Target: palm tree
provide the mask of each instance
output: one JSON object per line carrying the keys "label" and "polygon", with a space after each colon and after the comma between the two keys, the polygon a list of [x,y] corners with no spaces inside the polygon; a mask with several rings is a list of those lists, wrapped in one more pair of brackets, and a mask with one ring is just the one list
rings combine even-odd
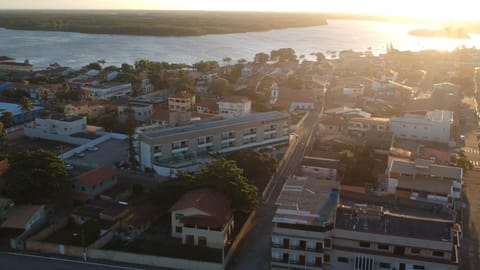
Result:
{"label": "palm tree", "polygon": [[19,106],[22,111],[31,112],[34,107],[31,100],[28,97],[24,96],[23,96],[20,101],[20,105]]}
{"label": "palm tree", "polygon": [[14,117],[12,112],[3,112],[1,116],[0,117],[0,122],[2,122],[4,126],[4,127],[8,127],[13,123]]}

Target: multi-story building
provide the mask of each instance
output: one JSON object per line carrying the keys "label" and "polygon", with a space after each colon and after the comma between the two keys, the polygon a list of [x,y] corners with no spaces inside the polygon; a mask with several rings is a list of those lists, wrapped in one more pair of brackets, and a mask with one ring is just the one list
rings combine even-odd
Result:
{"label": "multi-story building", "polygon": [[67,115],[82,115],[87,116],[92,119],[97,117],[105,112],[105,106],[101,104],[93,102],[87,101],[81,101],[77,102],[73,102],[66,105],[65,105],[64,109],[64,113]]}
{"label": "multi-story building", "polygon": [[447,143],[450,141],[451,127],[453,123],[453,114],[451,111],[437,110],[427,112],[426,116],[410,115],[408,114],[402,117],[392,117],[390,121],[390,130],[395,134],[396,138],[410,139],[414,140],[429,141],[434,142]]}
{"label": "multi-story building", "polygon": [[459,167],[447,166],[434,164],[435,161],[418,159],[414,161],[410,161],[393,159],[388,169],[388,191],[395,193],[396,197],[407,198],[412,200],[423,201],[445,205],[452,205],[455,199],[460,199],[462,186],[463,174],[463,169]]}
{"label": "multi-story building", "polygon": [[196,100],[195,95],[192,94],[186,91],[181,91],[183,92],[180,92],[175,95],[168,98],[168,107],[170,111],[177,112],[193,111],[195,107]]}
{"label": "multi-story building", "polygon": [[230,200],[223,194],[215,190],[208,188],[203,188],[190,191],[182,195],[169,210],[171,214],[171,226],[172,237],[182,239],[183,244],[207,247],[216,248],[224,248],[230,238],[233,231],[234,223],[233,210],[230,205]]}
{"label": "multi-story building", "polygon": [[271,265],[272,269],[301,269],[318,270],[325,269],[354,270],[411,270],[416,269],[431,270],[435,269],[454,270],[458,269],[459,257],[460,225],[454,223],[452,215],[445,212],[441,213],[417,209],[397,208],[387,211],[381,206],[363,204],[339,203],[338,181],[324,180],[302,177],[294,177],[287,180],[276,203],[278,207],[273,219],[271,254],[272,258]]}
{"label": "multi-story building", "polygon": [[459,225],[455,224],[449,217],[439,218],[431,218],[431,214],[423,215],[420,210],[414,212],[415,215],[384,210],[382,206],[370,206],[363,204],[356,204],[352,205],[339,205],[336,214],[335,229],[333,230],[331,259],[329,269],[348,270],[385,270],[389,269],[406,270],[422,269],[427,270],[439,269],[446,270],[458,270],[459,256]]}
{"label": "multi-story building", "polygon": [[132,87],[131,83],[107,83],[109,84],[95,85],[84,85],[80,88],[84,91],[89,92],[88,98],[89,97],[99,100],[108,100],[130,95],[132,92]]}
{"label": "multi-story building", "polygon": [[362,134],[368,131],[372,130],[382,132],[387,132],[389,129],[389,125],[390,119],[388,118],[370,117],[372,118],[353,117],[355,118],[350,118],[348,121],[348,128],[349,132],[354,133],[360,133]]}
{"label": "multi-story building", "polygon": [[242,149],[289,142],[288,141],[289,134],[288,123],[288,115],[280,112],[265,112],[267,113],[251,114],[243,117],[209,121],[196,123],[191,125],[145,131],[139,135],[140,147],[140,161],[143,168],[155,168],[155,166],[166,161],[176,160],[180,161],[185,160],[189,160],[203,154],[212,153],[216,153],[220,154]]}
{"label": "multi-story building", "polygon": [[217,102],[220,116],[225,117],[235,117],[244,116],[251,113],[251,101],[247,97],[239,96],[228,96],[223,98]]}
{"label": "multi-story building", "polygon": [[336,208],[339,197],[338,182],[333,180],[325,180],[306,177],[293,176],[287,180],[277,200],[276,204],[278,207],[273,218],[271,259],[271,269],[298,269],[321,270],[324,265],[330,263],[335,216]]}

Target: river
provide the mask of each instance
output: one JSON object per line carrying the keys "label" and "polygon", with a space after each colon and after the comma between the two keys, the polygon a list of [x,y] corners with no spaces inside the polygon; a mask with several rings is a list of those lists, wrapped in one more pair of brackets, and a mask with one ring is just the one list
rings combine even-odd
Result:
{"label": "river", "polygon": [[293,28],[263,32],[253,32],[233,34],[175,37],[136,36],[74,33],[65,32],[12,30],[0,28],[0,55],[14,57],[21,61],[27,58],[37,70],[56,62],[62,65],[77,68],[89,63],[103,59],[107,60],[107,65],[119,65],[124,62],[132,64],[135,60],[144,59],[174,63],[193,63],[203,60],[215,60],[221,62],[224,57],[229,57],[235,60],[243,58],[250,61],[257,52],[269,52],[274,49],[289,47],[294,49],[298,55],[304,55],[308,58],[313,59],[312,52],[318,52],[337,51],[351,49],[358,51],[364,51],[370,48],[375,55],[385,52],[386,44],[391,42],[396,49],[416,51],[427,49],[451,50],[461,45],[480,47],[480,35],[471,34],[471,40],[453,40],[438,38],[428,38],[409,36],[408,32],[413,29],[426,27],[405,24],[352,20],[328,20],[329,25],[299,28]]}

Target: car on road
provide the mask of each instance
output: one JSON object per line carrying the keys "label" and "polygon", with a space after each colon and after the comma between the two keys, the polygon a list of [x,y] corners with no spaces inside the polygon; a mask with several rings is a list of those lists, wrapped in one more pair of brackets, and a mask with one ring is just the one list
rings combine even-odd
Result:
{"label": "car on road", "polygon": [[82,158],[86,155],[85,154],[81,152],[75,152],[73,156],[75,157]]}
{"label": "car on road", "polygon": [[88,146],[87,149],[89,151],[98,151],[99,148],[95,146],[91,145],[93,146]]}
{"label": "car on road", "polygon": [[460,140],[464,141],[465,139],[465,135],[461,134],[463,135],[460,135]]}
{"label": "car on road", "polygon": [[74,166],[70,164],[65,164],[65,169],[68,171],[72,171],[74,168]]}

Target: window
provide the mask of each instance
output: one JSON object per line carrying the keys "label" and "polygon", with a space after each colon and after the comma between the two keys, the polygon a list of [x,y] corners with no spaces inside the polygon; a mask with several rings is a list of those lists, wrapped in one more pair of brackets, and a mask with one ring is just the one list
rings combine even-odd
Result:
{"label": "window", "polygon": [[154,147],[154,151],[152,152],[157,153],[161,153],[161,146],[159,145],[155,145]]}
{"label": "window", "polygon": [[175,220],[179,220],[183,218],[184,216],[184,214],[178,213],[176,213],[175,216]]}
{"label": "window", "polygon": [[83,185],[81,188],[82,191],[85,191],[85,187]]}
{"label": "window", "polygon": [[338,257],[337,260],[338,262],[347,263],[349,262],[347,261],[349,261],[347,257]]}
{"label": "window", "polygon": [[198,246],[206,247],[207,245],[207,238],[202,236],[199,236],[198,239]]}
{"label": "window", "polygon": [[182,233],[182,229],[184,229],[180,226],[176,226],[175,231],[177,233]]}
{"label": "window", "polygon": [[382,244],[378,244],[378,249],[387,250],[389,249],[389,245]]}
{"label": "window", "polygon": [[416,254],[420,254],[420,249],[418,248],[411,248],[410,252],[411,250],[411,253]]}
{"label": "window", "polygon": [[418,270],[425,270],[425,266],[417,265],[413,265],[413,269]]}
{"label": "window", "polygon": [[324,243],[324,247],[329,248],[331,247],[331,239],[325,239]]}
{"label": "window", "polygon": [[380,268],[384,268],[389,269],[391,268],[391,264],[390,263],[380,262],[379,265]]}
{"label": "window", "polygon": [[433,256],[444,257],[444,252],[440,251],[433,251],[432,254]]}
{"label": "window", "polygon": [[370,243],[368,242],[359,242],[359,246],[362,247],[369,248],[370,247]]}

